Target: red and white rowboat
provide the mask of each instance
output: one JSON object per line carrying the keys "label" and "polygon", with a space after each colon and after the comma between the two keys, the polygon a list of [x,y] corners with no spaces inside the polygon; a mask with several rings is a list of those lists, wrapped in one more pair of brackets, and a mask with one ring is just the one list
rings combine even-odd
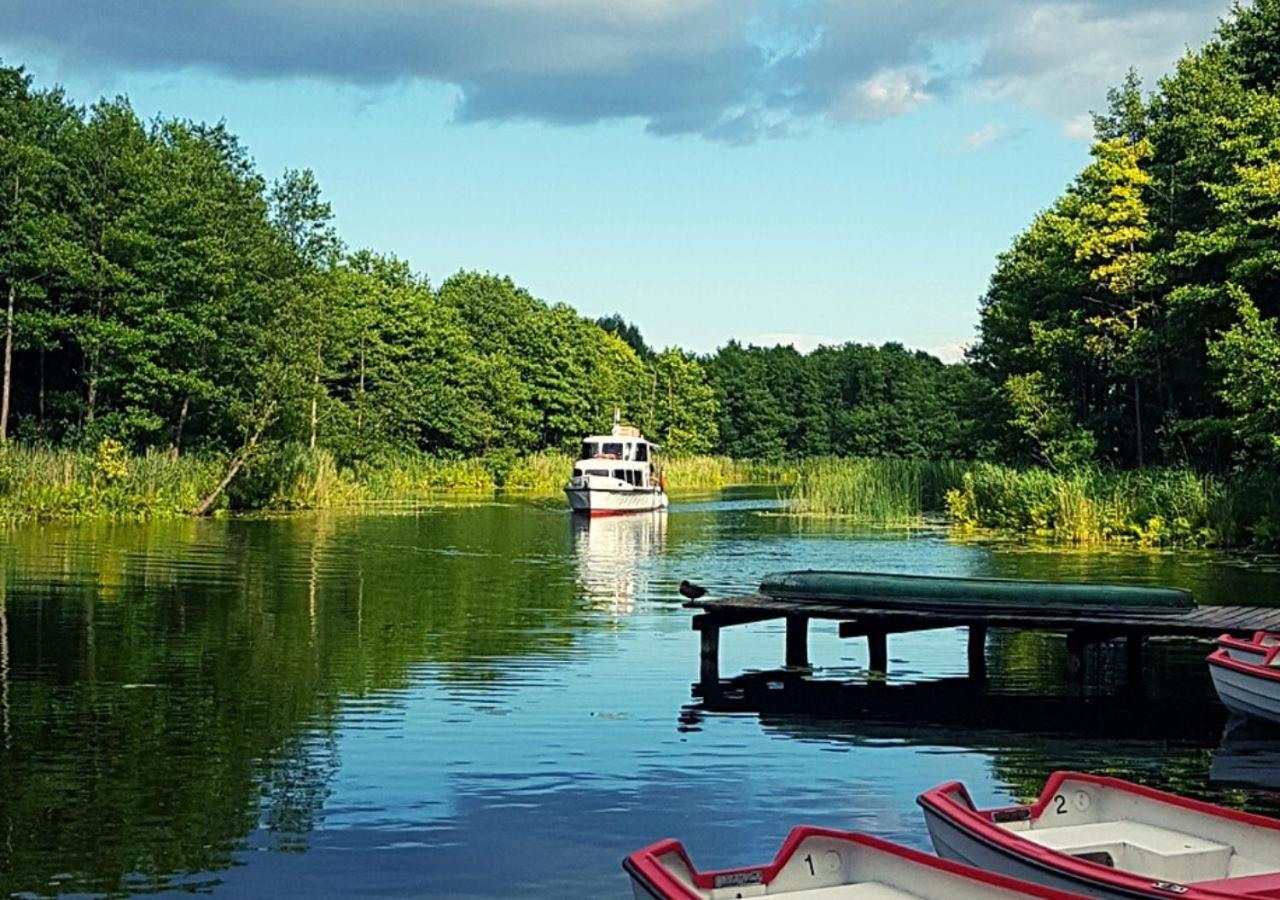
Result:
{"label": "red and white rowboat", "polygon": [[767,896],[780,896],[818,900],[906,900],[913,898],[964,900],[971,898],[1049,898],[1053,900],[1071,900],[1075,896],[1037,885],[1021,883],[1001,875],[982,872],[862,834],[801,825],[791,831],[773,862],[765,866],[704,872],[695,869],[680,841],[664,840],[630,854],[622,865],[631,877],[636,900],[713,900]]}
{"label": "red and white rowboat", "polygon": [[1229,657],[1238,661],[1259,664],[1263,663],[1268,653],[1274,648],[1280,645],[1280,634],[1258,630],[1250,639],[1240,639],[1228,634],[1220,635],[1216,642],[1219,649],[1226,650]]}
{"label": "red and white rowboat", "polygon": [[1058,771],[1050,777],[1034,805],[977,810],[964,786],[956,781],[923,793],[919,798],[936,852],[942,857],[1064,890],[1099,898],[1180,897],[1189,900],[1219,900],[1223,898],[1280,898],[1280,821],[1191,800],[1113,778]]}
{"label": "red and white rowboat", "polygon": [[1211,677],[1220,700],[1232,711],[1255,719],[1280,724],[1280,644],[1267,645],[1259,662],[1244,661],[1239,650],[1224,647],[1215,651],[1208,656]]}

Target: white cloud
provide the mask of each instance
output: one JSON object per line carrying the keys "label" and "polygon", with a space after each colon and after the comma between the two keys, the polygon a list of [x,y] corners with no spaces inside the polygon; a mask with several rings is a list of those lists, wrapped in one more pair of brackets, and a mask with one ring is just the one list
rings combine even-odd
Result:
{"label": "white cloud", "polygon": [[968,134],[960,142],[957,149],[962,152],[975,152],[989,147],[1004,137],[1008,132],[1008,127],[1000,123],[988,122]]}
{"label": "white cloud", "polygon": [[1089,141],[1094,137],[1094,127],[1091,115],[1086,112],[1068,118],[1062,124],[1062,130],[1065,136],[1074,140]]}
{"label": "white cloud", "polygon": [[850,121],[871,122],[898,117],[934,99],[926,89],[927,76],[919,65],[880,70],[870,77],[847,86],[829,112],[836,118]]}
{"label": "white cloud", "polygon": [[868,122],[907,114],[924,104],[960,94],[1004,101],[1058,120],[1076,134],[1080,115],[1105,103],[1105,90],[1132,64],[1152,83],[1184,50],[1208,37],[1227,0],[911,0],[809,0],[777,4],[759,0],[379,0],[201,0],[131,0],[127,3],[87,4],[82,0],[3,0],[5,46],[45,54],[62,64],[119,71],[200,68],[242,78],[316,78],[371,87],[418,79],[452,85],[458,91],[458,121],[529,119],[561,125],[634,118],[659,135],[689,133],[734,143],[797,132],[815,121]]}

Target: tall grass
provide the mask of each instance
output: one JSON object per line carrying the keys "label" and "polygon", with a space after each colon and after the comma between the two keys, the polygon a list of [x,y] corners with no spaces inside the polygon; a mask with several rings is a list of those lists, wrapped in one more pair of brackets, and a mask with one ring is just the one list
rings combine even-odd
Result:
{"label": "tall grass", "polygon": [[960,484],[964,467],[962,463],[917,460],[854,458],[821,458],[801,464],[792,497],[792,512],[813,516],[838,516],[875,524],[911,524],[919,521],[926,512],[942,510],[946,493]]}
{"label": "tall grass", "polygon": [[1080,544],[1123,540],[1149,546],[1196,545],[1241,546],[1273,546],[1280,535],[1280,494],[1272,481],[1269,491],[1259,478],[1224,478],[1176,468],[1155,468],[1117,473],[1089,467],[1066,474],[1039,469],[1020,470],[992,464],[975,464],[964,474],[961,485],[947,495],[947,508],[954,522],[962,527],[1016,530]]}
{"label": "tall grass", "polygon": [[11,443],[0,445],[0,522],[11,523],[34,520],[97,518],[132,520],[175,517],[188,514],[222,477],[223,464],[216,460],[197,456],[174,457],[156,451],[140,456],[128,456],[118,444],[105,440],[96,451],[84,450],[31,448]]}
{"label": "tall grass", "polygon": [[[917,523],[926,512],[945,511],[956,528],[1012,531],[1080,544],[1122,541],[1150,546],[1211,546],[1280,549],[1280,481],[1271,472],[1225,477],[1167,467],[1121,472],[1090,468],[1064,473],[980,463],[824,458],[795,463],[769,463],[699,455],[663,461],[672,494],[743,484],[791,484],[792,512],[799,515],[839,517],[885,525]],[[329,453],[290,444],[255,457],[225,495],[223,509],[308,509],[420,503],[455,496],[491,496],[498,490],[530,497],[558,497],[574,459],[558,451],[460,460],[409,453],[342,468]],[[58,519],[133,520],[187,516],[224,475],[224,458],[151,452],[133,457],[109,439],[94,450],[49,449],[0,444],[0,523]]]}

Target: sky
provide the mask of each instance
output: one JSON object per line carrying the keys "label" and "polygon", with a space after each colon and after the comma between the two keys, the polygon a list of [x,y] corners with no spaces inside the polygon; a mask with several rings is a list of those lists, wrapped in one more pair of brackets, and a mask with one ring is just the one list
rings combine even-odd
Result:
{"label": "sky", "polygon": [[312,168],[334,208],[337,228],[349,246],[395,253],[437,283],[462,268],[506,274],[544,300],[565,302],[593,317],[617,312],[639,325],[650,344],[708,352],[732,338],[758,343],[899,342],[955,360],[974,337],[978,304],[997,256],[1088,160],[1089,111],[1104,108],[1106,91],[1133,65],[1150,87],[1228,13],[1228,0],[415,0],[0,0],[0,61],[26,66],[42,85],[61,83],[78,103],[126,93],[140,114],[225,122],[241,137],[268,179],[290,168]]}

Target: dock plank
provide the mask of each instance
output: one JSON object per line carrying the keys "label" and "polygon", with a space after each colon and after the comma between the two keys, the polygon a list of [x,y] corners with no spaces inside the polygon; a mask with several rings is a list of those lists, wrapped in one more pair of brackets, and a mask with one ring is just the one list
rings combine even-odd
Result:
{"label": "dock plank", "polygon": [[983,625],[995,628],[1014,628],[1050,631],[1092,629],[1097,631],[1150,636],[1181,636],[1214,637],[1222,633],[1251,633],[1258,630],[1280,631],[1280,608],[1245,606],[1203,606],[1184,612],[1155,613],[1123,610],[1036,610],[965,606],[909,609],[847,605],[829,602],[774,598],[759,594],[720,598],[704,598],[686,603],[687,607],[699,610],[706,620],[726,627],[746,621],[759,621],[790,616],[829,619],[856,624],[844,630],[850,633],[862,628],[874,631],[918,630]]}

